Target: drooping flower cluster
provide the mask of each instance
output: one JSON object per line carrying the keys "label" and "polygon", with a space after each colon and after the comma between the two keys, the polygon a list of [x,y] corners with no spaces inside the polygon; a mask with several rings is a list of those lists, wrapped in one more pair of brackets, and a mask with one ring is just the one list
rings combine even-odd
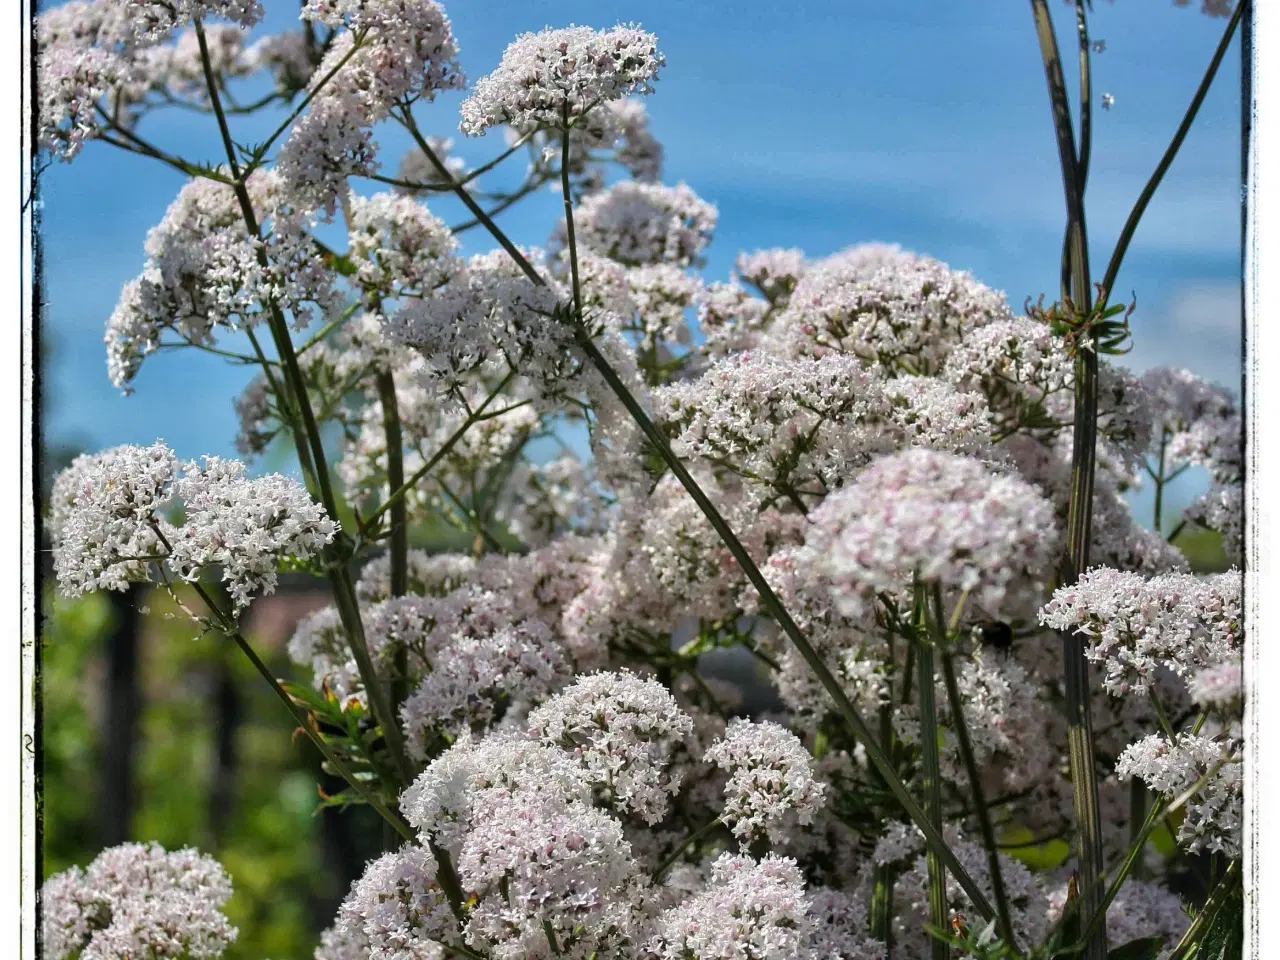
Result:
{"label": "drooping flower cluster", "polygon": [[134,957],[213,959],[220,956],[238,933],[221,911],[232,893],[231,880],[218,862],[191,849],[167,852],[157,844],[129,843],[105,850],[85,870],[75,867],[48,878],[40,890],[41,929],[40,938],[43,955],[55,960],[77,956],[90,960],[124,960]]}
{"label": "drooping flower cluster", "polygon": [[[40,49],[36,66],[39,94],[39,127],[37,133],[39,144],[64,160],[72,160],[89,140],[99,137],[107,120],[128,126],[132,120],[125,109],[152,88],[174,83],[179,93],[204,87],[204,67],[194,31],[183,31],[176,46],[161,46],[180,28],[192,24],[196,19],[225,18],[244,28],[259,22],[263,12],[260,0],[78,0],[41,12],[36,24]],[[239,29],[213,23],[207,28],[210,68],[220,77],[248,71],[239,57]]]}
{"label": "drooping flower cluster", "polygon": [[458,50],[447,15],[435,0],[312,0],[302,9],[303,18],[333,26],[348,25],[350,30],[340,33],[315,71],[309,86],[310,106],[291,131],[280,152],[277,170],[300,206],[309,211],[324,209],[329,215],[346,188],[347,177],[371,175],[377,168],[376,151],[371,128],[386,117],[398,101],[411,97],[431,102],[439,91],[462,88],[464,79],[456,59]]}
{"label": "drooping flower cluster", "polygon": [[1187,803],[1184,817],[1177,833],[1178,842],[1191,851],[1219,852],[1231,857],[1239,856],[1241,846],[1243,770],[1240,742],[1234,741],[1222,742],[1184,732],[1174,743],[1162,734],[1153,734],[1129,746],[1119,758],[1116,771],[1120,777],[1138,777],[1155,793],[1171,801],[1202,778],[1208,778],[1207,783]]}

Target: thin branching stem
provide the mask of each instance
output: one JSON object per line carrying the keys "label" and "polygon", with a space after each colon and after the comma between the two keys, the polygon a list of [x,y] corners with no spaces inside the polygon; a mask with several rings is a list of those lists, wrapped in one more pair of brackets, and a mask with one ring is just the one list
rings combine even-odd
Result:
{"label": "thin branching stem", "polygon": [[1083,928],[1082,947],[1102,924],[1105,914],[1139,859],[1147,841],[1156,828],[1168,817],[1177,812],[1214,778],[1225,764],[1225,761],[1219,761],[1194,783],[1170,802],[1166,802],[1162,797],[1156,799],[1137,837],[1130,845],[1125,857],[1087,924]]}
{"label": "thin branching stem", "polygon": [[1239,0],[1205,73],[1170,143],[1127,217],[1101,282],[1099,298],[1102,303],[1107,302],[1132,239],[1151,200],[1178,152],[1214,79],[1242,17],[1246,0]]}
{"label": "thin branching stem", "polygon": [[485,411],[488,406],[499,394],[514,375],[514,373],[508,373],[498,386],[467,418],[463,423],[408,480],[395,487],[378,509],[364,521],[367,528],[372,528],[380,518],[406,497],[453,448],[473,425],[487,418]]}
{"label": "thin branching stem", "polygon": [[[412,781],[412,772],[401,731],[372,661],[344,549],[332,545],[326,549],[327,565],[335,602],[374,715],[379,724],[403,787]],[[336,520],[339,513],[329,474],[323,443],[284,316],[274,299],[268,301],[267,320],[296,411],[301,418],[303,431],[292,430],[302,463],[309,451],[313,474],[326,512]],[[262,233],[245,184],[225,115],[222,110],[202,23],[197,17],[193,23],[199,45],[206,82],[229,164],[235,179],[234,188],[246,227],[251,235],[260,240]],[[264,243],[257,243],[256,254],[259,263],[265,270],[270,265]],[[339,538],[345,544],[345,534]]]}
{"label": "thin branching stem", "polygon": [[387,808],[337,756],[315,727],[314,723],[297,705],[239,630],[234,627],[234,619],[222,610],[200,583],[196,582],[192,586],[215,619],[208,625],[217,632],[233,640],[287,708],[300,729],[307,735],[336,773],[344,779],[384,820],[399,835],[411,843],[415,838],[412,829],[396,814]]}

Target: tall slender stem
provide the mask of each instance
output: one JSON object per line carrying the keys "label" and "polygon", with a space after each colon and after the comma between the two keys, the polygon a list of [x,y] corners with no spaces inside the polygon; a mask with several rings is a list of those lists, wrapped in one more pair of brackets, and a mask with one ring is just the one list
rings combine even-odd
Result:
{"label": "tall slender stem", "polygon": [[[1076,826],[1076,839],[1081,907],[1086,914],[1093,914],[1101,896],[1104,867],[1096,765],[1093,750],[1088,666],[1082,637],[1071,633],[1062,633],[1068,752]],[[1049,90],[1067,213],[1069,271],[1064,269],[1063,300],[1070,300],[1077,315],[1089,315],[1091,296],[1081,163],[1076,147],[1058,45],[1046,0],[1030,0]],[[1092,533],[1092,506],[1095,467],[1098,388],[1098,356],[1092,344],[1085,341],[1077,351],[1075,362],[1075,393],[1071,483],[1067,525],[1068,539],[1067,577],[1072,582],[1086,570]],[[1107,945],[1104,915],[1094,936],[1086,946],[1085,960],[1106,960]],[[1084,20],[1083,8],[1077,8],[1078,23]]]}
{"label": "tall slender stem", "polygon": [[952,653],[944,647],[945,638],[941,637],[941,590],[935,585],[932,592],[933,614],[931,620],[932,634],[939,647],[942,672],[952,719],[962,759],[970,783],[973,806],[983,840],[996,907],[1000,936],[1006,945],[1017,951],[1007,895],[1002,874],[997,841],[982,786],[981,773],[976,760],[966,721]]}
{"label": "tall slender stem", "polygon": [[561,132],[562,150],[560,173],[571,273],[574,317],[581,324],[583,317],[575,229],[572,205],[571,188],[569,168],[570,152],[569,107],[566,101],[563,111],[563,119],[564,127]]}
{"label": "tall slender stem", "polygon": [[[917,579],[915,586],[914,616],[917,642],[916,660],[923,786],[926,812],[933,829],[942,832],[942,809],[938,727],[935,697],[934,647],[927,637],[927,603],[923,587]],[[926,850],[927,886],[930,921],[938,931],[946,931],[949,911],[946,894],[946,878],[943,864],[933,847]],[[933,937],[930,942],[932,960],[949,960],[950,948],[943,940]]]}
{"label": "tall slender stem", "polygon": [[[403,785],[412,781],[412,771],[404,745],[403,736],[375,670],[368,648],[354,588],[343,551],[332,545],[325,551],[335,601],[374,714],[382,730]],[[322,440],[285,320],[277,303],[269,300],[267,319],[291,396],[303,423],[303,435],[292,429],[301,462],[305,462],[309,447],[315,481],[327,514],[336,519],[339,514],[329,475]],[[207,43],[201,22],[197,17],[194,23],[208,90],[234,180],[234,188],[246,227],[251,235],[261,240],[261,230],[243,179],[212,70]],[[265,245],[258,242],[256,257],[263,269],[270,267]]]}
{"label": "tall slender stem", "polygon": [[[387,477],[389,490],[396,490],[404,484],[403,441],[394,377],[389,371],[380,371],[376,377],[382,411],[388,464]],[[391,507],[389,521],[390,596],[401,597],[408,592],[408,528],[406,502],[402,498]],[[407,649],[400,643],[394,653],[391,682],[391,709],[398,717],[400,706],[408,696],[408,664]],[[394,837],[384,836],[384,846],[393,850]]]}

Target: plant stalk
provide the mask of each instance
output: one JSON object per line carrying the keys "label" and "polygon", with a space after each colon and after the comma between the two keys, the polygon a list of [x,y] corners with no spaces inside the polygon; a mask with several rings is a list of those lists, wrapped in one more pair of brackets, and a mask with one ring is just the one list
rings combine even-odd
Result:
{"label": "plant stalk", "polygon": [[[332,545],[325,549],[334,599],[372,708],[404,786],[412,781],[412,769],[408,761],[401,731],[373,666],[345,556]],[[301,463],[305,461],[306,452],[309,445],[314,475],[326,512],[335,519],[339,515],[329,476],[323,445],[286,323],[277,303],[268,303],[268,323],[292,397],[303,423],[305,438],[292,428]],[[194,22],[207,85],[228,160],[234,176],[234,188],[246,226],[251,235],[261,240],[261,230],[243,179],[213,74],[202,24],[197,17]],[[258,243],[257,258],[263,268],[269,268],[265,245]]]}
{"label": "plant stalk", "polygon": [[[1101,896],[1104,866],[1096,764],[1093,752],[1089,676],[1083,637],[1069,632],[1061,634],[1063,644],[1064,680],[1069,762],[1075,815],[1080,901],[1084,914],[1094,915]],[[1076,313],[1088,315],[1091,309],[1087,242],[1080,157],[1076,151],[1070,112],[1058,46],[1046,0],[1030,0],[1049,90],[1068,219],[1068,255],[1070,288],[1062,291],[1063,300],[1071,300]],[[1068,513],[1068,580],[1073,583],[1087,568],[1089,547],[1092,537],[1092,507],[1096,452],[1098,356],[1091,342],[1080,343],[1075,360],[1075,391],[1071,486]],[[1097,930],[1087,945],[1084,960],[1106,960],[1107,946],[1104,914]],[[1077,9],[1078,22],[1084,20],[1083,9]]]}

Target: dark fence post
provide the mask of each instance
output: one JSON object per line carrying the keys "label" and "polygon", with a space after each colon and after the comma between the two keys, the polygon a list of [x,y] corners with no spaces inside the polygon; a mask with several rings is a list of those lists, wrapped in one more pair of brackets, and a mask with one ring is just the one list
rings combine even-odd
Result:
{"label": "dark fence post", "polygon": [[100,839],[103,847],[114,846],[129,840],[134,804],[134,766],[138,725],[142,705],[139,678],[140,631],[142,616],[139,608],[144,595],[142,586],[135,584],[122,593],[107,592],[113,614],[113,626],[105,638],[105,695],[101,758],[101,776]]}

